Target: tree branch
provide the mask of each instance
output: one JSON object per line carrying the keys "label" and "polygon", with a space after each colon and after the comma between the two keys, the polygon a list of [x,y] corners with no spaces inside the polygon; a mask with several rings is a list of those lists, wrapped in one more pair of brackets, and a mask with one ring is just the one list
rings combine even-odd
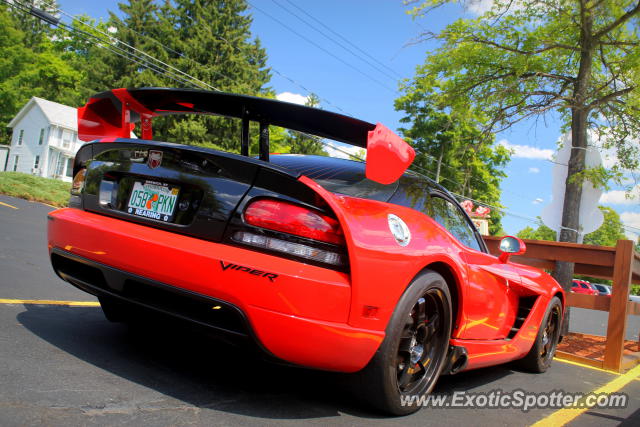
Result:
{"label": "tree branch", "polygon": [[619,97],[632,91],[637,87],[633,86],[630,86],[628,87],[608,94],[594,101],[587,105],[587,109],[591,109],[597,106],[608,102],[609,101]]}
{"label": "tree branch", "polygon": [[474,35],[469,35],[467,38],[475,42],[482,44],[490,45],[499,49],[508,51],[520,54],[529,56],[538,54],[549,50],[558,49],[565,49],[575,51],[577,52],[581,50],[577,47],[564,44],[557,43],[551,44],[535,50],[527,51],[512,47],[503,45],[498,43],[491,40],[486,40]]}
{"label": "tree branch", "polygon": [[635,7],[628,11],[613,22],[596,33],[593,37],[596,40],[603,36],[607,34],[619,26],[623,24],[632,17],[640,12],[640,2],[639,0]]}

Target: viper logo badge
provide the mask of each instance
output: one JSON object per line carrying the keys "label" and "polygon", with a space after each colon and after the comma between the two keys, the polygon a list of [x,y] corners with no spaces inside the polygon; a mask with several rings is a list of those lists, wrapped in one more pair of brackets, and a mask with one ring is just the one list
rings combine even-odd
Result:
{"label": "viper logo badge", "polygon": [[149,150],[147,164],[149,168],[154,169],[160,166],[162,162],[163,152],[161,151],[153,150]]}

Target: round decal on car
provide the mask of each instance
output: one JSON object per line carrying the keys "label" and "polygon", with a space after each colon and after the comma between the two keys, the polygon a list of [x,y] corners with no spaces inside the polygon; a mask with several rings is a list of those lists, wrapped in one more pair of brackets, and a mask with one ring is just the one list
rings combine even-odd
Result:
{"label": "round decal on car", "polygon": [[405,222],[400,218],[393,214],[388,214],[388,222],[390,230],[396,241],[400,246],[407,246],[411,239],[411,234],[409,229]]}

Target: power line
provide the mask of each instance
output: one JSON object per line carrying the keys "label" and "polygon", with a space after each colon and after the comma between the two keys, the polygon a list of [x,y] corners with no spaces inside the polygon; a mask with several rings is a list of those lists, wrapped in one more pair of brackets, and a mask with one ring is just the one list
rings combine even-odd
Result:
{"label": "power line", "polygon": [[257,10],[276,22],[288,30],[309,43],[340,62],[384,88],[388,90],[393,93],[397,92],[375,78],[342,59],[299,32],[295,30],[280,20],[276,18],[272,15],[257,7],[253,3],[246,1],[253,9]]}
{"label": "power line", "polygon": [[[318,28],[307,20],[303,18],[299,15],[283,5],[276,0],[272,0],[276,5],[290,14],[323,36],[365,63],[380,73],[391,79],[397,84],[397,78],[387,72],[352,50],[352,49],[345,45],[341,42],[332,37],[325,32]],[[309,16],[306,12],[294,5],[295,7],[302,11]]]}
{"label": "power line", "polygon": [[[283,73],[272,66],[269,66],[270,69],[277,74],[291,83],[300,88],[306,92],[318,96],[319,100],[341,112],[347,115],[352,115],[337,105],[333,103],[327,99],[322,97],[316,92],[306,87],[301,83]],[[212,36],[226,43],[230,47],[235,50],[239,53],[244,55],[244,52],[238,47],[233,44],[225,38],[212,32]],[[193,18],[189,16],[187,17],[196,24],[198,22]],[[191,60],[195,62],[193,59],[187,58]],[[210,26],[208,27],[213,30]]]}
{"label": "power line", "polygon": [[[90,25],[86,23],[56,6],[55,3],[49,3],[48,6],[53,8],[58,12],[68,17],[73,21],[77,21],[82,25],[91,29],[107,37],[107,40],[101,39],[94,35],[89,33],[83,32],[103,42],[110,42],[115,41],[116,44],[119,43],[136,52],[166,67],[175,71],[198,83],[196,86],[198,86],[203,89],[209,89],[219,91],[219,89],[175,67],[162,61],[131,45],[111,35],[106,33],[98,28]],[[20,3],[16,1],[15,3]]]}
{"label": "power line", "polygon": [[[74,20],[76,20],[106,36],[110,39],[107,41],[87,32],[60,22],[54,25],[60,26],[68,32],[72,34],[82,33],[87,37],[83,37],[83,39],[100,47],[106,49],[119,56],[165,76],[175,81],[189,85],[193,85],[193,83],[180,77],[166,69],[162,69],[144,58],[111,44],[111,40],[115,40],[124,45],[163,65],[167,66],[196,81],[204,84],[215,90],[217,89],[174,67],[169,65],[146,53],[81,21],[58,8],[55,9]],[[517,214],[509,211],[504,208],[488,204],[450,191],[456,197],[472,201],[479,205],[489,207],[505,214],[523,219],[539,224],[539,220],[521,214]],[[32,14],[32,10],[21,3],[1,0],[8,5],[26,12]],[[364,160],[325,141],[321,140],[322,143],[337,151],[356,159],[363,161]],[[640,231],[640,229],[631,226],[623,225],[624,229],[629,230]],[[33,16],[51,24],[54,24],[38,15]],[[414,168],[423,170],[428,173],[433,173],[431,172],[414,164]],[[462,185],[444,176],[443,178],[459,186]],[[421,153],[436,161],[436,158],[427,153],[421,152]],[[576,232],[578,231],[570,228],[561,226],[561,228]],[[91,42],[89,38],[97,39],[99,43]],[[440,163],[446,167],[453,169],[449,164]],[[489,184],[487,182],[476,178],[471,179]],[[413,171],[424,177],[426,175]],[[162,43],[158,42],[161,45],[166,48]],[[149,36],[152,40],[156,41]]]}
{"label": "power line", "polygon": [[[317,93],[307,88],[303,85],[273,67],[269,67],[272,71],[309,93],[316,94],[320,100],[345,114],[349,114],[343,109],[325,98],[320,97]],[[171,52],[196,64],[205,67],[202,63],[195,60],[189,57],[182,52],[179,52],[169,47],[161,42],[150,36],[136,31],[130,27],[123,25],[128,30],[139,36],[144,37],[162,47],[167,51]],[[48,5],[52,6],[60,12],[73,20],[76,20],[86,25],[75,16],[71,15],[57,7],[54,2]],[[215,37],[223,41],[238,52],[244,54],[240,49],[221,36],[211,34]],[[209,70],[220,76],[232,80],[236,80],[232,77],[215,70]],[[193,22],[197,22],[192,17],[188,16]],[[113,36],[107,35],[111,38]],[[103,31],[102,34],[106,34]],[[216,90],[220,89],[214,88]]]}
{"label": "power line", "polygon": [[[37,18],[44,20],[57,26],[72,35],[78,36],[82,39],[100,48],[107,50],[116,55],[166,77],[180,84],[184,84],[188,87],[198,87],[205,90],[202,86],[196,85],[191,81],[186,79],[179,75],[161,67],[157,64],[152,62],[145,58],[123,49],[114,44],[86,31],[71,26],[65,23],[60,21],[53,23],[35,14],[31,14],[32,10],[24,5],[16,1],[10,2],[7,0],[1,0],[5,3],[14,8],[33,15]],[[147,57],[155,59],[148,54]]]}
{"label": "power line", "polygon": [[344,41],[369,58],[388,70],[394,74],[399,78],[403,77],[393,69],[389,67],[362,49],[345,37],[335,31],[313,16],[290,0],[285,0],[291,5],[313,20]]}

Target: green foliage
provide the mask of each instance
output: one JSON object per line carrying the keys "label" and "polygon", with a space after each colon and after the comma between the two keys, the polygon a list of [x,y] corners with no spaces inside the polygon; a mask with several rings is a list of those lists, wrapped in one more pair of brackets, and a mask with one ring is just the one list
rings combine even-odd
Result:
{"label": "green foliage", "polygon": [[[286,147],[286,152],[297,154],[306,154],[327,156],[327,153],[323,150],[324,145],[321,137],[293,131],[288,131],[282,143],[283,146]],[[312,93],[308,98],[305,105],[309,107],[319,107],[320,101],[318,96]]]}
{"label": "green foliage", "polygon": [[[599,209],[602,211],[604,218],[602,225],[596,230],[585,235],[583,241],[584,244],[603,246],[615,246],[618,240],[626,238],[624,233],[623,224],[618,213],[609,207],[599,206]],[[537,217],[539,224],[536,229],[529,226],[517,233],[517,237],[524,239],[528,239],[554,241],[556,240],[556,232],[543,224],[541,218]]]}
{"label": "green foliage", "polygon": [[[54,101],[73,105],[78,103],[80,92],[79,88],[83,73],[68,63],[66,55],[61,55],[51,37],[55,34],[46,26],[32,22],[34,18],[9,8],[3,2],[0,7],[0,78],[0,143],[8,144],[10,140],[7,126],[9,122],[33,95]],[[29,29],[29,33],[23,29]]]}
{"label": "green foliage", "polygon": [[[162,75],[109,51],[96,46],[89,47],[87,58],[87,85],[95,92],[114,87],[162,86],[167,87],[191,87],[195,84],[207,89],[216,89],[243,94],[268,96],[272,95],[265,86],[271,77],[266,65],[266,53],[257,39],[251,40],[250,27],[252,20],[244,0],[230,2],[221,0],[209,1],[197,0],[193,1],[179,0],[158,4],[150,0],[130,0],[118,5],[123,15],[120,19],[113,12],[105,26],[116,30],[114,34],[121,41],[166,63],[169,67],[168,75]],[[185,144],[215,146],[228,151],[238,151],[240,142],[240,121],[217,117],[170,116],[154,120],[154,139],[175,141]],[[193,76],[197,81],[188,82],[184,73]],[[144,55],[137,51],[138,62],[144,62]],[[252,131],[254,144],[257,144],[257,133]]]}
{"label": "green foliage", "polygon": [[[410,126],[399,129],[404,137],[416,150],[416,158],[413,163],[414,169],[431,177],[454,193],[492,205],[499,205],[500,195],[500,182],[506,175],[503,170],[510,158],[510,152],[500,145],[495,145],[493,135],[482,134],[481,129],[485,122],[484,116],[467,111],[452,112],[434,108],[427,91],[432,78],[420,75],[402,85],[403,95],[395,101],[395,108],[406,113],[400,122]],[[501,213],[493,210],[490,216],[490,235],[499,234],[502,230],[500,223]]]}
{"label": "green foliage", "polygon": [[[26,13],[0,2],[0,88],[0,143],[9,141],[6,125],[32,95],[73,106],[82,105],[90,95],[112,88],[142,86],[201,88],[274,98],[274,93],[267,85],[270,79],[270,71],[266,65],[267,55],[259,40],[252,37],[250,30],[252,19],[245,0],[181,0],[158,2],[151,0],[128,0],[118,4],[121,14],[112,13],[106,22],[98,22],[87,16],[76,17],[71,24],[73,32],[63,26],[53,27]],[[161,117],[154,119],[154,139],[197,145],[234,152],[240,152],[240,120],[210,116],[182,116]],[[271,127],[271,151],[325,155],[321,139]],[[258,154],[258,126],[252,123],[250,130],[250,153]],[[308,105],[317,106],[319,102],[317,96],[311,94]],[[46,7],[40,1],[22,0],[39,8]],[[150,57],[156,58],[164,64],[158,66]],[[138,128],[133,131],[139,135],[142,131]]]}
{"label": "green foliage", "polygon": [[27,174],[16,172],[0,172],[0,194],[3,194],[28,200],[47,203],[58,207],[62,207],[68,205],[71,184],[63,181],[34,176]]}
{"label": "green foliage", "polygon": [[585,244],[604,246],[616,246],[618,240],[626,239],[622,222],[618,213],[609,207],[599,206],[604,216],[603,224],[598,229],[591,233],[585,235],[583,242]]}
{"label": "green foliage", "polygon": [[536,230],[529,226],[518,232],[516,236],[522,239],[542,240],[551,241],[556,241],[556,232],[542,223],[541,217],[537,217],[538,222],[539,224]]}
{"label": "green foliage", "polygon": [[[573,127],[574,145],[586,146],[586,128],[597,129],[602,137],[597,143],[605,148],[615,147],[619,161],[610,174],[594,171],[575,176],[575,180],[592,179],[601,186],[609,178],[619,177],[615,170],[637,170],[640,159],[640,149],[636,142],[640,136],[640,72],[640,43],[638,39],[640,4],[634,0],[585,1],[565,0],[493,0],[488,11],[476,18],[462,18],[448,25],[439,33],[424,33],[424,39],[439,41],[439,47],[428,55],[424,64],[418,68],[416,79],[420,81],[429,103],[437,108],[445,108],[449,111],[480,111],[488,117],[484,130],[498,132],[521,120],[554,112],[560,115],[567,128]],[[420,18],[436,7],[450,3],[454,0],[408,0],[414,7],[408,13]],[[570,171],[570,176],[584,171],[584,160]]]}

